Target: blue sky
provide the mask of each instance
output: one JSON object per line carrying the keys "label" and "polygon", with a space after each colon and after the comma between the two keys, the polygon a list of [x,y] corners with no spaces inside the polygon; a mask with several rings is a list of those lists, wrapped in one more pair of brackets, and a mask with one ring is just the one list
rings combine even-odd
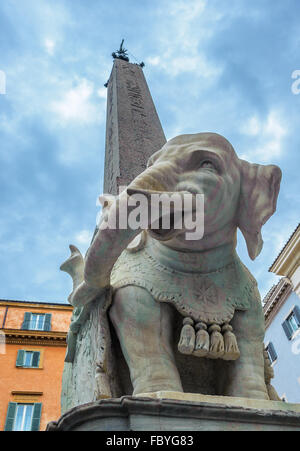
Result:
{"label": "blue sky", "polygon": [[299,150],[300,146],[299,119],[300,96],[292,93],[292,72],[300,69],[300,4],[298,0],[232,0],[228,2],[221,0],[109,0],[1,0],[0,5],[0,70],[6,74],[6,94],[0,94],[0,187],[1,191],[0,240],[0,298],[52,302],[65,302],[71,289],[71,279],[58,268],[69,254],[68,245],[73,242],[85,253],[94,230],[97,211],[96,198],[102,191],[105,136],[106,90],[103,85],[108,79],[112,65],[111,53],[119,47],[122,37],[133,62],[145,61],[144,72],[166,135],[168,139],[180,134],[212,131],[220,133],[230,140],[239,156],[252,162],[278,164],[284,173],[277,211],[263,229],[264,249],[254,263],[248,258],[243,238],[239,235],[238,253],[257,279],[263,297],[278,277],[267,272],[269,267],[299,222]]}

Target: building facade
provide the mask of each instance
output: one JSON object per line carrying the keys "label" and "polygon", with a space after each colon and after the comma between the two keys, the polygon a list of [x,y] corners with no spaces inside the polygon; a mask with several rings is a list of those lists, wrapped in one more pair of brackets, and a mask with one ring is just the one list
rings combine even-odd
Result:
{"label": "building facade", "polygon": [[72,306],[63,304],[0,300],[0,430],[12,431],[17,430],[30,431],[45,430],[47,423],[59,417],[61,413],[60,406],[61,384],[66,346],[66,338],[70,323],[72,312]]}
{"label": "building facade", "polygon": [[300,403],[300,223],[272,265],[269,270],[281,277],[277,285],[273,286],[264,300],[264,309],[266,328],[265,344],[274,369],[275,376],[272,382],[277,391],[279,396],[285,401],[293,403]]}

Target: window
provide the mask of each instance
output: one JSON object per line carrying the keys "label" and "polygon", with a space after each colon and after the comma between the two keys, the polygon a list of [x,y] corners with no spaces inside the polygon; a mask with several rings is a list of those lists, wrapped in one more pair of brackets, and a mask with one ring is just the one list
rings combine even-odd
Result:
{"label": "window", "polygon": [[291,312],[283,323],[282,326],[286,335],[289,340],[291,340],[295,332],[299,330],[300,328],[300,308],[297,306],[295,306],[292,312]]}
{"label": "window", "polygon": [[10,402],[8,408],[6,422],[5,427],[5,431],[39,431],[42,403],[20,403]]}
{"label": "window", "polygon": [[40,352],[38,351],[33,351],[19,350],[18,352],[16,364],[17,367],[34,368],[39,368],[40,358]]}
{"label": "window", "polygon": [[287,320],[293,332],[297,331],[299,327],[299,325],[295,316],[293,312],[288,318]]}
{"label": "window", "polygon": [[33,330],[44,330],[45,320],[45,315],[43,314],[31,314],[31,319],[29,324],[29,328]]}
{"label": "window", "polygon": [[274,346],[272,342],[268,342],[270,343],[266,346],[266,350],[268,354],[269,359],[271,363],[271,364],[276,361],[278,357]]}
{"label": "window", "polygon": [[17,404],[15,418],[13,430],[16,431],[30,431],[31,429],[33,410],[33,404]]}
{"label": "window", "polygon": [[36,313],[26,312],[24,316],[24,320],[22,325],[22,329],[25,330],[37,330],[50,331],[51,329],[51,319],[52,315],[50,314],[46,314]]}

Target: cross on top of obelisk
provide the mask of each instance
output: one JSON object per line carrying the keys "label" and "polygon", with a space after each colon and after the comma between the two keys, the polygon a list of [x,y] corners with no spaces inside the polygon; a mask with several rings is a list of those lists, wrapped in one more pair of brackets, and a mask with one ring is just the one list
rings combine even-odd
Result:
{"label": "cross on top of obelisk", "polygon": [[112,53],[113,58],[116,59],[116,58],[121,59],[125,61],[129,62],[129,58],[127,54],[127,51],[124,47],[123,49],[124,40],[123,38],[119,49],[120,50],[116,50],[118,51]]}

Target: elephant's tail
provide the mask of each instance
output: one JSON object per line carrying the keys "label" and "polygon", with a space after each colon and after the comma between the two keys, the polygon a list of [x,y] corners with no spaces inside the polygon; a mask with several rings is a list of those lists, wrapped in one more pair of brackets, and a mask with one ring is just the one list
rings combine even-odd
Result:
{"label": "elephant's tail", "polygon": [[60,266],[60,270],[68,273],[72,277],[73,285],[73,291],[83,282],[84,278],[84,260],[82,255],[78,248],[73,245],[69,246],[71,253],[70,257]]}

